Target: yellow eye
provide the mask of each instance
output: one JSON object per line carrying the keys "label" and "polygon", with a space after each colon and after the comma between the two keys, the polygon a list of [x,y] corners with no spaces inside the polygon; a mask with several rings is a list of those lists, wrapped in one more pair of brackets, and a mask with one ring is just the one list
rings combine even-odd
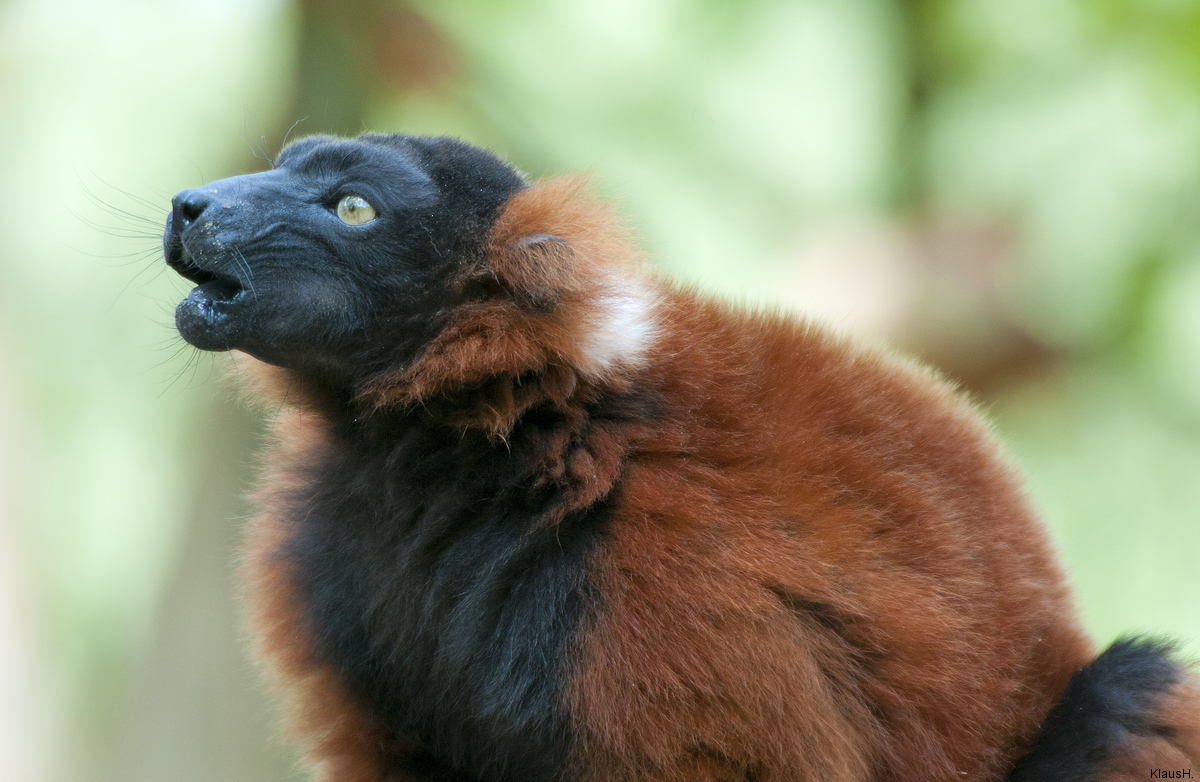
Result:
{"label": "yellow eye", "polygon": [[376,213],[373,207],[363,198],[357,195],[347,195],[340,200],[337,206],[337,216],[345,223],[349,225],[362,225],[376,218]]}

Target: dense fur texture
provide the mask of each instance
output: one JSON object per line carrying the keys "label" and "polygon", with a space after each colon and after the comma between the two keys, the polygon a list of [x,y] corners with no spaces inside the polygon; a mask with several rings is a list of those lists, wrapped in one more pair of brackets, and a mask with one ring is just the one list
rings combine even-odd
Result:
{"label": "dense fur texture", "polygon": [[[1147,778],[1153,767],[1200,767],[1200,709],[1194,677],[1162,645],[1124,641],[1094,660],[1044,535],[986,426],[968,402],[937,375],[782,315],[739,310],[659,280],[642,268],[617,220],[572,179],[528,185],[503,162],[457,141],[366,135],[355,141],[315,137],[289,146],[274,170],[179,194],[164,241],[168,262],[199,285],[176,313],[180,332],[197,347],[246,351],[237,361],[246,385],[273,404],[275,437],[248,537],[245,568],[251,619],[263,658],[285,695],[290,724],[323,782],[402,780],[736,781],[1120,780]],[[362,226],[341,223],[334,207],[350,193],[371,201],[378,217]]]}

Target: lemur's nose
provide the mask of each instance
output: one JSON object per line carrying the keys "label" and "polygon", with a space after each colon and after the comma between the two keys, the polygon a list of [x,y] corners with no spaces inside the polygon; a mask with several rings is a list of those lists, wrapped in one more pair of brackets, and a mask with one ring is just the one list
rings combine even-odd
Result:
{"label": "lemur's nose", "polygon": [[177,231],[182,231],[194,223],[211,203],[211,196],[199,190],[194,189],[181,191],[172,199],[173,213],[173,222]]}

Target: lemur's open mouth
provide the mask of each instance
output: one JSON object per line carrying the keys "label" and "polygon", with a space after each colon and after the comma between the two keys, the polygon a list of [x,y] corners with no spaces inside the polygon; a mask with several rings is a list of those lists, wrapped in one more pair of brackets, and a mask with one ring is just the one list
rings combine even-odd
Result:
{"label": "lemur's open mouth", "polygon": [[197,262],[178,237],[168,236],[167,264],[182,276],[197,284],[177,307],[175,315],[176,326],[185,340],[197,347],[210,350],[228,350],[238,333],[246,290],[241,280],[232,275],[204,268]]}
{"label": "lemur's open mouth", "polygon": [[240,280],[233,276],[204,269],[195,262],[181,241],[177,253],[170,253],[167,260],[168,265],[185,278],[196,283],[197,287],[189,294],[188,299],[195,301],[207,301],[210,305],[232,301],[245,291]]}

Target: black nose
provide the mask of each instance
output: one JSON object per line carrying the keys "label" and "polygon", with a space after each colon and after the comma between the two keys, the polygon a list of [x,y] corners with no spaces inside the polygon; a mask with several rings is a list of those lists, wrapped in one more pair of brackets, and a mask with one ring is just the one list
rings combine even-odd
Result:
{"label": "black nose", "polygon": [[173,209],[172,218],[175,230],[182,231],[194,223],[211,203],[211,197],[197,190],[186,190],[177,194],[172,200]]}

